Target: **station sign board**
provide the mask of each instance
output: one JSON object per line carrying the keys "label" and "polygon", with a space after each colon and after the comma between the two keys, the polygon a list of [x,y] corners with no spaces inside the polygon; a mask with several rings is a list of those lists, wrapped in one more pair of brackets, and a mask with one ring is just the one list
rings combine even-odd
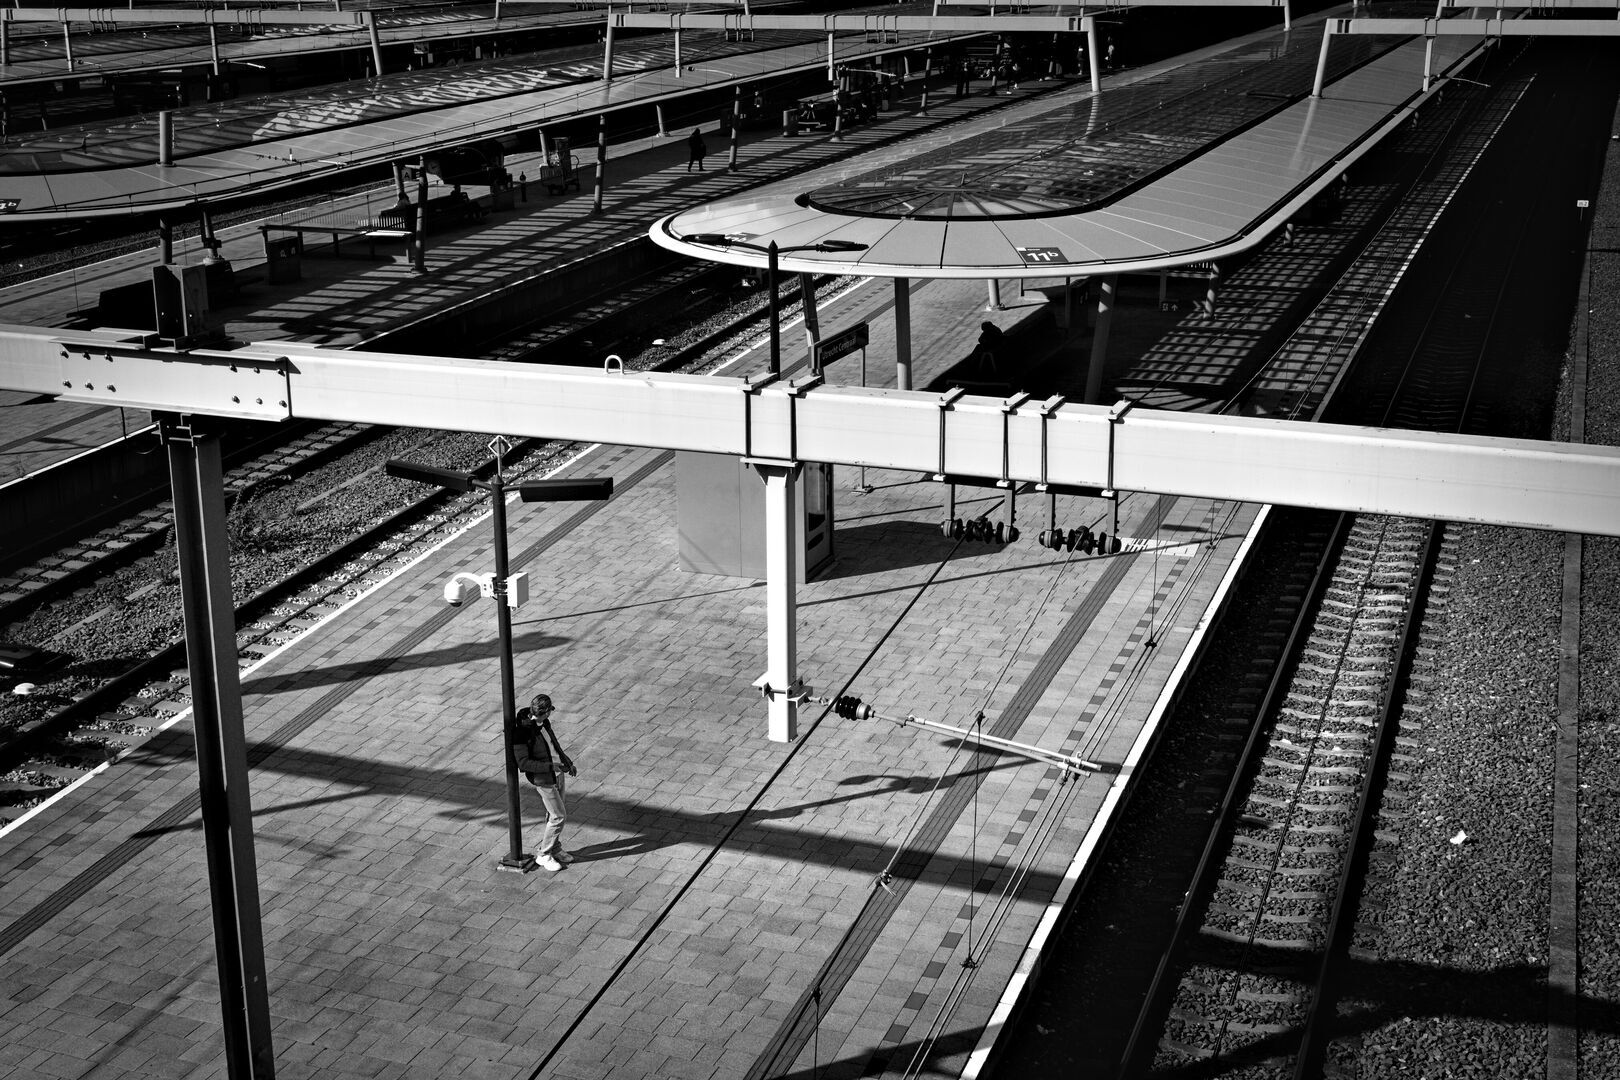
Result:
{"label": "station sign board", "polygon": [[844,356],[867,347],[869,340],[869,323],[861,322],[828,338],[816,343],[814,350],[815,364],[818,371],[830,363]]}

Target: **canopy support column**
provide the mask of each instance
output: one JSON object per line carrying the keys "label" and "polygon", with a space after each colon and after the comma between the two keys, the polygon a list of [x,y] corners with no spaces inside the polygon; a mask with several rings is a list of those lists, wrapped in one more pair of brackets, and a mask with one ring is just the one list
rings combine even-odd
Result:
{"label": "canopy support column", "polygon": [[987,281],[988,292],[987,297],[987,310],[1002,310],[999,279],[992,278]]}
{"label": "canopy support column", "polygon": [[173,116],[171,110],[161,110],[158,115],[158,162],[160,166],[172,166],[173,144]]}
{"label": "canopy support column", "polygon": [[161,438],[167,449],[172,489],[204,836],[208,868],[228,1074],[235,1080],[270,1080],[274,1067],[239,676],[219,438],[198,427],[196,417],[157,413]]}
{"label": "canopy support column", "polygon": [[413,271],[421,275],[427,272],[425,259],[426,251],[428,186],[426,160],[425,156],[418,161],[418,194],[414,225]]}
{"label": "canopy support column", "polygon": [[682,67],[682,33],[680,29],[674,30],[674,63],[675,73],[677,78],[681,77]]}
{"label": "canopy support column", "polygon": [[613,58],[615,29],[610,16],[606,26],[604,38],[603,83],[611,83],[613,79]]}
{"label": "canopy support column", "polygon": [[221,262],[220,252],[221,242],[216,235],[210,211],[206,202],[198,202],[199,224],[199,239],[201,244],[206,250],[205,262]]}
{"label": "canopy support column", "polygon": [[660,138],[668,137],[665,114],[663,104],[655,104],[655,109],[657,124],[657,131]]}
{"label": "canopy support column", "polygon": [[159,262],[166,265],[173,263],[173,225],[166,216],[160,214],[158,218],[159,250]]}
{"label": "canopy support column", "polygon": [[597,162],[592,213],[602,213],[603,203],[607,157],[606,114],[599,114],[597,145]]}
{"label": "canopy support column", "polygon": [[896,387],[901,390],[912,390],[912,361],[910,319],[910,283],[908,278],[894,278],[894,306],[896,349]]}
{"label": "canopy support column", "polygon": [[1324,22],[1322,43],[1320,49],[1318,62],[1313,83],[1312,96],[1318,98],[1322,96],[1325,79],[1325,73],[1333,29],[1334,19],[1329,19]]}
{"label": "canopy support column", "polygon": [[1085,404],[1097,404],[1100,398],[1104,371],[1106,366],[1107,349],[1118,279],[1118,274],[1098,277],[1097,308],[1089,368],[1087,374]]}
{"label": "canopy support column", "polygon": [[217,24],[211,22],[208,27],[209,33],[212,68],[212,73],[217,77],[222,74],[222,64],[219,50],[218,31]]}
{"label": "canopy support column", "polygon": [[758,683],[768,704],[768,739],[777,742],[792,742],[797,736],[797,707],[800,690],[796,667],[796,602],[797,480],[801,467],[797,462],[755,460],[750,461],[765,484],[765,553],[767,585],[767,671]]}
{"label": "canopy support column", "polygon": [[1102,57],[1098,49],[1097,31],[1094,20],[1086,19],[1087,46],[1090,70],[1091,87],[1094,94],[1100,94],[1100,73]]}
{"label": "canopy support column", "polygon": [[739,135],[742,106],[741,98],[742,92],[741,84],[734,85],[734,93],[732,107],[728,125],[729,129],[729,153],[727,171],[734,172],[737,168],[739,145]]}
{"label": "canopy support column", "polygon": [[380,78],[384,73],[380,39],[374,12],[367,12],[367,21],[374,71],[374,77]]}
{"label": "canopy support column", "polygon": [[811,370],[815,370],[815,349],[820,337],[814,275],[807,273],[798,274],[801,297],[801,303],[807,347],[807,355]]}
{"label": "canopy support column", "polygon": [[75,69],[75,61],[70,30],[70,23],[64,21],[62,25],[67,69],[70,72]]}

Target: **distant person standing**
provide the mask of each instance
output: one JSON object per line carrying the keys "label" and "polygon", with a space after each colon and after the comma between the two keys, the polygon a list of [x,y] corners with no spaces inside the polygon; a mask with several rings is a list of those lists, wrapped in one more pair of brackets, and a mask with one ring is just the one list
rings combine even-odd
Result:
{"label": "distant person standing", "polygon": [[707,148],[700,129],[695,127],[687,141],[689,152],[689,160],[687,164],[687,172],[691,171],[695,163],[700,171],[704,171],[704,157],[706,156]]}
{"label": "distant person standing", "polygon": [[554,709],[550,695],[541,693],[534,696],[529,707],[518,712],[513,751],[517,768],[524,773],[539,794],[547,816],[537,854],[537,864],[549,872],[560,871],[574,860],[561,845],[561,834],[567,819],[564,775],[578,775],[575,767],[556,740],[549,721]]}
{"label": "distant person standing", "polygon": [[1005,340],[1004,332],[995,324],[985,320],[981,325],[981,333],[975,348],[980,375],[992,375],[998,373]]}
{"label": "distant person standing", "polygon": [[527,190],[527,180],[525,172],[520,172],[518,179],[520,194],[520,200],[526,202]]}

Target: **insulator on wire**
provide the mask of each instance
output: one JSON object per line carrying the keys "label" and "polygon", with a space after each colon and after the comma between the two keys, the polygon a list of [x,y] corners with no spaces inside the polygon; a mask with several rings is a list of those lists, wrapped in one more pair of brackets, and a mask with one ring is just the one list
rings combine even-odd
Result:
{"label": "insulator on wire", "polygon": [[873,710],[868,706],[863,705],[861,697],[850,695],[845,695],[834,699],[833,708],[836,715],[846,719],[866,719],[873,715]]}

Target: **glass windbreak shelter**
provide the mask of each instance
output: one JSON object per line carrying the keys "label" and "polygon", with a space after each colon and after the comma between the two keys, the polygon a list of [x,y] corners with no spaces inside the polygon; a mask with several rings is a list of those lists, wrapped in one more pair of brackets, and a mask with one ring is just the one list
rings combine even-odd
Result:
{"label": "glass windbreak shelter", "polygon": [[[677,516],[680,567],[684,571],[761,579],[765,578],[765,485],[754,469],[735,456],[682,451],[676,454]],[[796,551],[796,579],[802,584],[830,565],[833,559],[833,467],[827,463],[803,462],[797,481],[798,534],[801,542]]]}

